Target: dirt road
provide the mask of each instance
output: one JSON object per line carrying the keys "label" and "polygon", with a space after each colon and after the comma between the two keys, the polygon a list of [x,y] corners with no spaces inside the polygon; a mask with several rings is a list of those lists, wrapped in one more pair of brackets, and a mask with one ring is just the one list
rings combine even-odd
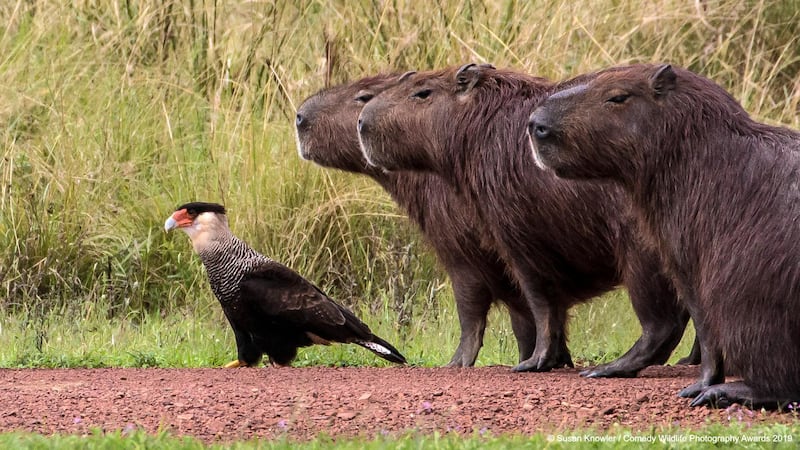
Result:
{"label": "dirt road", "polygon": [[175,434],[196,436],[206,441],[285,436],[302,440],[323,432],[335,436],[371,435],[404,431],[513,432],[530,433],[592,428],[601,432],[617,425],[638,430],[672,425],[687,429],[700,427],[706,424],[739,421],[753,424],[767,422],[798,423],[797,416],[746,410],[736,407],[723,411],[688,407],[688,400],[676,397],[676,391],[692,382],[698,367],[653,367],[633,379],[586,379],[579,376],[576,369],[559,370],[548,373],[513,374],[508,367],[488,367],[468,369],[423,368],[264,368],[248,369],[126,369],[0,370],[0,430],[26,430],[42,433],[86,433],[96,427],[108,431],[138,428],[153,432],[166,429]]}

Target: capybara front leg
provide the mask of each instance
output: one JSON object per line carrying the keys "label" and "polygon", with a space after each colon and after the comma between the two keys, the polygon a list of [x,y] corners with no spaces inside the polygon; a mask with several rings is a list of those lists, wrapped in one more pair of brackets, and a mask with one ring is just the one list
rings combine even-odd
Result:
{"label": "capybara front leg", "polygon": [[483,284],[471,279],[462,279],[457,276],[451,276],[461,331],[459,344],[447,367],[470,367],[474,365],[479,351],[482,346],[488,312],[492,301],[490,292]]}
{"label": "capybara front leg", "polygon": [[[679,300],[672,282],[661,273],[657,258],[647,252],[636,264],[631,264],[626,274],[626,283],[632,305],[642,327],[642,334],[632,347],[621,357],[610,363],[601,365],[584,371],[580,374],[587,377],[635,377],[639,371],[649,366],[664,364],[680,341],[683,335],[689,319],[689,313]],[[632,254],[631,259],[637,256]]]}
{"label": "capybara front leg", "polygon": [[696,338],[700,345],[701,359],[701,373],[698,381],[680,391],[678,395],[685,398],[692,398],[697,397],[706,388],[713,385],[724,383],[725,379],[723,358],[722,351],[714,338],[712,337],[707,325],[704,321],[704,313],[698,310],[696,302],[685,302],[695,324],[696,334]]}

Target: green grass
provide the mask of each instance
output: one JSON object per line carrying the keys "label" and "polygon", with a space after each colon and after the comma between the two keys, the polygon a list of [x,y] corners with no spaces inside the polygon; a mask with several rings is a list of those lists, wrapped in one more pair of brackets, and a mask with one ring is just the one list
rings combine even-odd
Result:
{"label": "green grass", "polygon": [[[213,298],[201,307],[186,307],[162,314],[156,312],[130,313],[123,317],[108,317],[104,306],[84,304],[78,320],[65,320],[63,311],[54,311],[42,317],[32,318],[30,314],[14,314],[0,317],[0,367],[217,367],[236,357],[233,334]],[[570,321],[570,346],[577,364],[594,364],[613,360],[626,351],[638,337],[640,328],[623,292],[616,292],[576,308]],[[361,314],[377,334],[397,345],[412,364],[431,367],[447,364],[458,343],[459,331],[452,294],[441,294],[436,317],[425,316],[425,312],[417,312],[413,323],[404,327],[397,326],[396,317],[388,308],[372,313],[365,309]],[[487,331],[477,365],[511,365],[517,362],[517,349],[506,311],[501,308],[492,308]],[[318,346],[301,349],[294,365],[369,365],[384,366],[388,364],[358,346],[334,345],[326,347]],[[671,360],[675,361],[689,353],[694,334],[690,328]],[[390,300],[382,299],[381,304],[390,305]]]}
{"label": "green grass", "polygon": [[546,448],[555,450],[599,448],[638,449],[643,447],[655,449],[686,448],[696,449],[717,448],[726,444],[734,444],[738,448],[797,448],[796,439],[800,438],[800,428],[781,425],[762,425],[751,427],[741,424],[735,424],[727,427],[711,426],[698,430],[656,429],[644,432],[633,432],[620,428],[605,434],[598,434],[591,431],[560,434],[540,434],[533,436],[508,435],[494,436],[477,432],[467,436],[452,433],[444,434],[428,434],[410,433],[364,438],[334,439],[323,435],[307,442],[299,442],[286,439],[268,440],[255,440],[232,443],[205,443],[189,437],[178,437],[165,433],[151,435],[135,430],[105,433],[97,431],[88,436],[63,435],[45,436],[23,433],[12,433],[0,434],[0,447],[19,449],[133,449],[152,448],[180,450],[217,449],[225,448],[245,450],[268,449],[366,449],[535,449]]}
{"label": "green grass", "polygon": [[[707,75],[726,87],[757,119],[800,129],[800,0],[630,1],[600,0],[590,3],[536,0],[401,2],[311,0],[262,2],[152,0],[93,2],[33,1],[0,3],[0,343],[0,367],[216,366],[230,360],[235,350],[232,337],[185,235],[164,233],[161,225],[177,204],[192,200],[220,201],[228,206],[234,231],[258,249],[298,270],[360,314],[380,335],[397,344],[415,365],[436,366],[447,362],[459,339],[450,285],[416,233],[380,188],[362,178],[319,168],[296,157],[292,123],[296,105],[323,86],[382,71],[432,68],[478,60],[558,79],[607,66],[640,61],[668,61]],[[640,331],[623,293],[612,293],[572,311],[569,346],[577,363],[603,363],[622,355]],[[512,364],[517,350],[505,312],[494,310],[478,364]],[[297,365],[382,365],[372,354],[351,346],[302,349]],[[412,437],[387,444],[419,447],[480,446],[487,442],[443,437]],[[48,447],[61,440],[4,435],[1,439],[29,439],[27,445]],[[124,442],[142,440],[138,447],[157,446],[164,437],[138,436]],[[688,353],[692,337],[690,330],[673,359]]]}

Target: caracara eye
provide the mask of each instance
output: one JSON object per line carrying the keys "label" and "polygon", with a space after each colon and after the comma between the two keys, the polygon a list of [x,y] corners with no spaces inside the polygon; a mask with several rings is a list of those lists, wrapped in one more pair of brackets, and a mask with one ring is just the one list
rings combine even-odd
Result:
{"label": "caracara eye", "polygon": [[425,99],[429,97],[431,95],[432,91],[431,89],[424,89],[419,91],[418,91],[411,96],[414,98]]}
{"label": "caracara eye", "polygon": [[194,209],[187,209],[187,213],[188,215],[193,217],[197,215],[197,211]]}
{"label": "caracara eye", "polygon": [[625,102],[630,96],[630,94],[621,94],[612,97],[607,100],[607,102],[620,104]]}
{"label": "caracara eye", "polygon": [[355,100],[362,103],[366,103],[374,97],[374,95],[370,93],[366,93],[360,95],[355,98]]}

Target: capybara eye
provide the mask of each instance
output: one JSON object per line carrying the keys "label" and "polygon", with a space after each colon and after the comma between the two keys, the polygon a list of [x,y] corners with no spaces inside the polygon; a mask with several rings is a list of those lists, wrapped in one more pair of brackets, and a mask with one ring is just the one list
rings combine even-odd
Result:
{"label": "capybara eye", "polygon": [[366,103],[374,97],[374,95],[370,93],[366,93],[360,95],[355,98],[355,100],[362,103]]}
{"label": "capybara eye", "polygon": [[621,95],[616,95],[608,99],[607,102],[616,103],[620,104],[625,102],[630,96],[629,94],[619,94]]}
{"label": "capybara eye", "polygon": [[429,97],[431,95],[432,91],[431,89],[424,89],[414,93],[412,96],[414,98],[425,99]]}

